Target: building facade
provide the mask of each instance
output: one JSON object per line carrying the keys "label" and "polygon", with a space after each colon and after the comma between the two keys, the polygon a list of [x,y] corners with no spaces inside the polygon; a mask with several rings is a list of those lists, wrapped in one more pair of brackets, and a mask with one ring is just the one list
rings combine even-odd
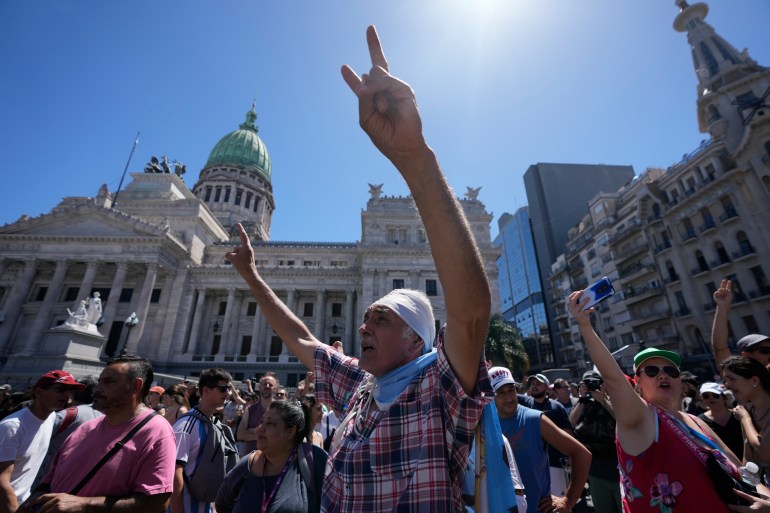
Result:
{"label": "building facade", "polygon": [[[347,354],[358,355],[357,329],[366,306],[393,288],[406,287],[424,290],[430,298],[438,324],[446,320],[443,294],[421,221],[411,197],[383,196],[380,186],[370,187],[371,196],[361,214],[362,239],[348,243],[270,241],[270,220],[275,207],[271,182],[272,172],[269,156],[254,124],[256,117],[253,106],[244,123],[216,144],[195,185],[189,189],[180,175],[146,168],[144,173],[133,173],[131,182],[118,194],[102,186],[94,197],[66,198],[48,213],[34,218],[24,217],[0,228],[0,354],[4,378],[21,380],[48,370],[39,355],[50,353],[48,336],[69,317],[68,309],[98,291],[103,303],[101,356],[95,363],[74,356],[68,364],[71,371],[84,374],[109,356],[123,352],[148,357],[160,374],[194,377],[203,369],[215,365],[227,368],[237,380],[275,371],[283,383],[292,387],[307,370],[291,355],[267,323],[242,279],[224,257],[238,242],[234,224],[242,222],[253,240],[259,272],[284,301],[324,343],[341,339]],[[496,259],[499,252],[492,247],[490,235],[491,216],[473,193],[460,200],[483,255],[493,291],[493,311],[499,311]],[[124,321],[134,312],[138,321],[134,326]]]}
{"label": "building facade", "polygon": [[[729,315],[730,344],[749,333],[770,333],[770,222],[770,71],[720,37],[705,20],[709,8],[703,2],[690,5],[682,0],[673,28],[687,34],[698,83],[696,92],[699,129],[710,136],[702,144],[666,170],[651,169],[615,194],[596,195],[588,204],[589,211],[580,224],[572,228],[564,255],[551,269],[552,299],[558,306],[558,330],[565,339],[571,337],[574,356],[570,365],[577,372],[584,364],[582,346],[572,321],[564,315],[564,294],[587,285],[590,279],[602,273],[613,278],[617,295],[599,310],[595,320],[597,330],[609,347],[631,344],[630,355],[642,347],[660,347],[675,350],[683,354],[683,365],[708,378],[716,371],[709,345],[714,306],[712,296],[723,278],[732,280],[735,299]],[[629,355],[619,355],[620,361],[630,368]]]}
{"label": "building facade", "polygon": [[560,367],[565,363],[562,359],[561,342],[554,323],[555,313],[551,299],[549,276],[551,265],[564,250],[568,231],[584,216],[586,203],[597,193],[603,191],[609,192],[615,191],[633,178],[634,172],[631,166],[538,163],[529,167],[524,175],[524,179],[541,283],[542,287],[546,290],[545,299],[549,327],[555,360],[555,366]]}

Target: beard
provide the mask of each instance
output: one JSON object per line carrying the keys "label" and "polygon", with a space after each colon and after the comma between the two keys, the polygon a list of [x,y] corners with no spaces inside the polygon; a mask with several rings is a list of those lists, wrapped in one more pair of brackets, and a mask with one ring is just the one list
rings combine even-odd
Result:
{"label": "beard", "polygon": [[545,391],[541,391],[543,392],[535,393],[531,393],[530,395],[535,399],[542,399],[544,398],[546,394]]}

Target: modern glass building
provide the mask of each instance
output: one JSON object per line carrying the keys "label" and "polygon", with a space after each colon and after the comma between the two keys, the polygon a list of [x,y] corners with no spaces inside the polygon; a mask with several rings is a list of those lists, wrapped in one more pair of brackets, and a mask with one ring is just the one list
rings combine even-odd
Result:
{"label": "modern glass building", "polygon": [[525,340],[525,345],[533,368],[541,367],[552,360],[549,344],[536,343],[548,337],[547,321],[542,289],[538,273],[537,261],[530,223],[528,207],[524,206],[517,210],[514,214],[504,213],[498,220],[499,233],[492,244],[502,250],[497,260],[498,274],[498,285],[501,303],[501,310],[505,321],[516,326]]}

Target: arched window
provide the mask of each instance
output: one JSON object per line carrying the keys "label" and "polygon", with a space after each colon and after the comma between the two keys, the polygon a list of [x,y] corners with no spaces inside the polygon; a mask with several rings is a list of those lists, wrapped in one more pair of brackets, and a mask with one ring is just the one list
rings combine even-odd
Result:
{"label": "arched window", "polygon": [[739,245],[740,253],[740,257],[748,254],[754,253],[754,250],[745,232],[741,231],[737,233],[736,238]]}
{"label": "arched window", "polygon": [[697,266],[696,269],[700,272],[704,272],[709,270],[709,268],[705,258],[703,254],[699,249],[695,253],[695,257]]}
{"label": "arched window", "polygon": [[714,246],[715,250],[717,254],[719,264],[722,264],[730,262],[729,256],[726,250],[721,242],[717,241]]}
{"label": "arched window", "polygon": [[669,281],[672,282],[678,281],[679,279],[678,275],[671,261],[669,260],[667,261],[666,262],[666,267]]}

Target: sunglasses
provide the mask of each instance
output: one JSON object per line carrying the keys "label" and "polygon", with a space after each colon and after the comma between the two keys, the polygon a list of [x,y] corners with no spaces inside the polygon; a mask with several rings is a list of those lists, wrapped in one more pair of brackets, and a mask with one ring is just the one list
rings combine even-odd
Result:
{"label": "sunglasses", "polygon": [[701,397],[705,400],[720,398],[722,397],[721,395],[709,392],[705,392],[701,394]]}
{"label": "sunglasses", "polygon": [[637,376],[640,376],[642,372],[647,376],[651,378],[655,377],[659,374],[661,370],[671,378],[678,378],[680,375],[680,370],[673,366],[665,366],[661,367],[649,365],[641,369],[637,372]]}
{"label": "sunglasses", "polygon": [[278,397],[286,397],[287,394],[285,393],[276,393],[275,396]]}
{"label": "sunglasses", "polygon": [[770,347],[760,347],[749,351],[753,353],[755,352],[759,353],[763,355],[770,355]]}
{"label": "sunglasses", "polygon": [[219,385],[212,388],[216,388],[220,391],[224,393],[225,392],[227,392],[231,390],[231,386],[229,385]]}

